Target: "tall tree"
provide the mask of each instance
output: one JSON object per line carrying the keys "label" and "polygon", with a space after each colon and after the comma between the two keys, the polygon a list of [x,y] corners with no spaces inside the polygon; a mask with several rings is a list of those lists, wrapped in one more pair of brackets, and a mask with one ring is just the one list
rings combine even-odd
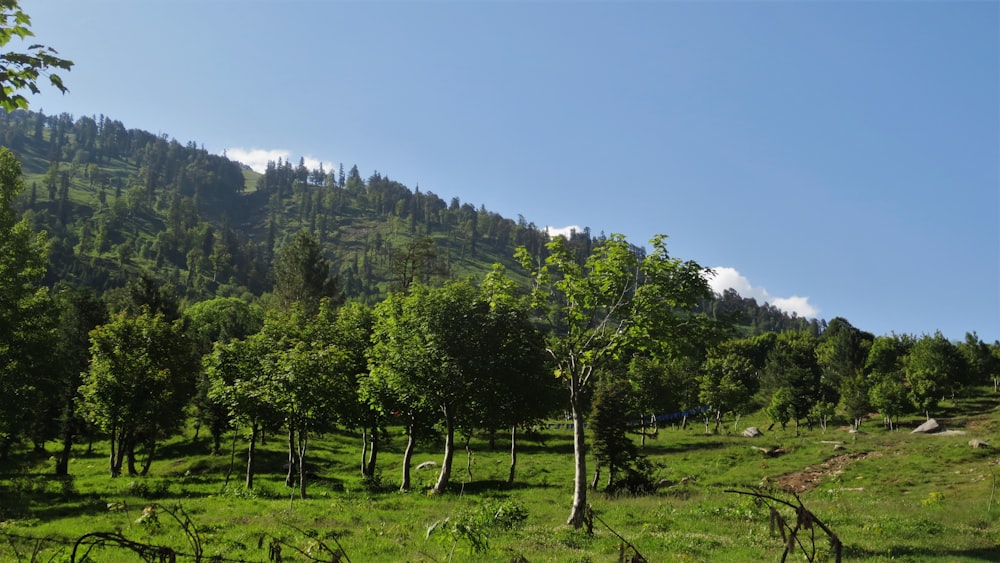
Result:
{"label": "tall tree", "polygon": [[184,417],[184,409],[194,390],[197,369],[194,351],[183,331],[181,322],[168,323],[161,314],[152,314],[148,310],[133,318],[124,312],[113,316],[110,321],[91,332],[91,362],[80,390],[83,398],[82,407],[87,419],[109,434],[111,442],[110,473],[113,478],[121,474],[123,461],[127,456],[129,474],[135,474],[134,457],[136,445],[144,446],[147,458],[140,474],[147,474],[158,441],[177,430]]}
{"label": "tall tree", "polygon": [[40,285],[46,271],[47,245],[45,233],[34,233],[26,219],[18,221],[13,205],[14,199],[23,188],[20,163],[8,149],[0,147],[0,459],[4,458],[12,443],[26,427],[24,422],[36,388],[33,382],[34,376],[39,376],[39,361],[44,359],[38,344],[49,340],[46,335],[50,329],[44,323],[50,309],[48,291]]}
{"label": "tall tree", "polygon": [[528,302],[518,297],[516,283],[507,276],[505,268],[496,263],[479,287],[489,307],[483,331],[488,352],[482,357],[485,376],[478,391],[473,422],[478,427],[491,432],[504,427],[510,429],[511,447],[511,460],[507,483],[514,483],[517,464],[518,446],[518,427],[534,423],[552,412],[559,406],[561,394],[558,383],[549,374],[548,358],[544,348],[544,336],[530,323]]}
{"label": "tall tree", "polygon": [[275,280],[274,293],[280,307],[286,310],[295,302],[302,303],[307,314],[315,314],[319,307],[319,303],[322,298],[329,298],[339,305],[344,299],[339,287],[337,278],[332,276],[330,261],[325,258],[317,240],[306,231],[301,231],[278,251],[275,257],[273,268]]}
{"label": "tall tree", "polygon": [[925,335],[916,341],[903,362],[912,402],[916,408],[930,418],[930,411],[936,407],[940,399],[949,391],[954,394],[955,390],[964,385],[968,378],[969,369],[966,358],[959,352],[958,348],[944,337],[941,333],[937,332],[934,336]]}
{"label": "tall tree", "polygon": [[413,286],[410,294],[400,299],[391,297],[377,307],[372,358],[372,377],[380,381],[396,396],[415,403],[422,409],[432,409],[438,412],[445,434],[445,452],[438,480],[433,489],[435,493],[444,493],[450,481],[455,444],[454,439],[456,429],[469,413],[469,406],[475,403],[477,391],[485,380],[484,359],[488,353],[483,333],[489,306],[472,282],[452,282],[438,289],[419,285]]}
{"label": "tall tree", "polygon": [[622,350],[674,345],[685,338],[688,315],[682,312],[711,294],[705,276],[705,269],[693,261],[684,262],[668,255],[664,236],[656,237],[651,242],[654,250],[644,256],[622,236],[615,234],[602,242],[581,262],[562,236],[547,243],[548,257],[542,262],[532,256],[524,246],[518,249],[517,257],[535,280],[535,302],[539,307],[552,302],[556,307],[547,310],[551,332],[547,349],[556,367],[555,375],[564,381],[568,390],[574,433],[574,496],[568,524],[578,528],[583,525],[586,508],[587,483],[584,417],[589,408],[586,395],[598,368],[618,358]]}
{"label": "tall tree", "polygon": [[60,387],[57,396],[61,402],[56,418],[61,429],[62,450],[56,455],[55,475],[67,475],[70,456],[73,444],[79,434],[87,430],[86,422],[75,409],[80,399],[79,388],[82,383],[82,374],[86,372],[90,356],[89,332],[107,321],[106,307],[93,290],[63,288],[55,293],[55,299],[59,309],[58,338],[53,356],[56,361],[55,372],[59,375]]}
{"label": "tall tree", "polygon": [[821,374],[815,351],[817,341],[810,333],[803,331],[788,331],[778,335],[775,345],[770,353],[762,375],[762,392],[775,394],[778,390],[785,390],[789,395],[781,394],[781,401],[775,402],[772,395],[772,406],[781,409],[795,424],[797,433],[799,421],[808,419],[813,406],[820,401],[826,399],[825,389],[821,384]]}
{"label": "tall tree", "polygon": [[256,445],[261,431],[271,427],[279,420],[277,372],[268,340],[258,333],[242,340],[238,339],[225,343],[216,343],[211,354],[204,357],[203,362],[210,383],[209,400],[225,405],[228,410],[231,422],[236,429],[245,431],[248,442],[245,487],[252,490],[254,483],[256,456]]}
{"label": "tall tree", "polygon": [[[259,331],[263,324],[263,313],[260,308],[237,298],[229,297],[220,297],[196,303],[184,310],[182,315],[186,322],[186,331],[197,350],[199,356],[210,354],[216,342],[224,344],[236,339],[243,339]],[[210,382],[203,368],[200,374],[197,392],[194,399],[196,422],[196,436],[202,425],[207,425],[212,438],[212,453],[217,456],[220,452],[222,436],[229,425],[228,411],[225,405],[209,399]]]}
{"label": "tall tree", "polygon": [[894,335],[876,337],[873,341],[865,363],[865,373],[868,380],[868,398],[872,406],[882,415],[884,423],[891,429],[899,416],[912,410],[913,407],[907,396],[904,361],[915,341],[909,335]]}

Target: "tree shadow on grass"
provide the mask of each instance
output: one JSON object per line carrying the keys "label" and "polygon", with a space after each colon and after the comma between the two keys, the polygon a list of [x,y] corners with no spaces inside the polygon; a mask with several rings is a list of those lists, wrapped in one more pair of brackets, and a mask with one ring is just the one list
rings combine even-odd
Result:
{"label": "tree shadow on grass", "polygon": [[953,558],[962,561],[1000,561],[1000,547],[979,547],[964,549],[945,550],[931,549],[921,549],[910,546],[884,546],[874,550],[854,546],[846,545],[843,553],[845,560],[868,560],[878,558],[912,558],[917,560],[928,557]]}
{"label": "tree shadow on grass", "polygon": [[732,446],[732,442],[719,440],[712,442],[706,441],[694,443],[685,442],[681,443],[675,442],[659,442],[647,441],[646,445],[639,447],[639,451],[644,455],[651,456],[655,456],[671,454],[688,453],[699,451],[706,451],[724,449]]}
{"label": "tree shadow on grass", "polygon": [[511,484],[504,480],[481,480],[464,483],[451,483],[448,488],[449,493],[482,494],[487,494],[529,489],[548,488],[554,487],[554,485],[520,482],[516,480]]}

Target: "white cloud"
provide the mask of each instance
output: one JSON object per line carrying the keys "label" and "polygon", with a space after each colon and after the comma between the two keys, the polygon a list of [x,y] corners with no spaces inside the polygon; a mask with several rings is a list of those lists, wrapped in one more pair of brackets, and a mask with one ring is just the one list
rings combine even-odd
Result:
{"label": "white cloud", "polygon": [[277,162],[278,159],[287,160],[291,151],[280,149],[255,149],[229,148],[225,150],[225,155],[231,160],[245,164],[258,173],[262,173],[266,170],[266,166],[269,161]]}
{"label": "white cloud", "polygon": [[562,235],[568,239],[570,235],[570,231],[572,230],[578,233],[583,233],[583,228],[579,226],[575,225],[570,225],[565,227],[558,227],[546,226],[545,229],[548,233],[550,237],[554,237]]}
{"label": "white cloud", "polygon": [[[235,147],[224,150],[229,159],[245,164],[258,173],[264,173],[268,162],[276,162],[280,159],[287,162],[291,157],[291,152],[284,149],[246,149]],[[310,170],[317,169],[321,163],[325,171],[329,173],[336,169],[331,162],[323,161],[311,156],[302,157],[306,167]],[[298,159],[293,159],[291,164],[298,165]]]}
{"label": "white cloud", "polygon": [[781,297],[771,296],[765,288],[753,286],[747,278],[731,267],[716,267],[711,269],[715,272],[715,276],[709,278],[709,285],[715,293],[721,294],[727,289],[735,289],[743,298],[753,298],[760,302],[766,302],[789,314],[794,313],[800,317],[815,318],[819,312],[818,308],[809,303],[808,297],[794,295],[789,297]]}

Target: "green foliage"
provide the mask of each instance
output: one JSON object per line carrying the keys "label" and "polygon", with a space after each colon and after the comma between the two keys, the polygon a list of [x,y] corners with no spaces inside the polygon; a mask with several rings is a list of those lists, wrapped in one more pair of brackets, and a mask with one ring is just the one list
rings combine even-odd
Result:
{"label": "green foliage", "polygon": [[[60,58],[54,49],[38,44],[31,44],[25,52],[7,52],[0,54],[0,69],[2,73],[0,80],[0,106],[9,111],[28,108],[27,98],[19,92],[27,90],[33,93],[39,93],[38,81],[40,77],[47,77],[51,85],[64,93],[67,91],[60,76],[52,71],[57,69],[68,71],[74,65],[71,61]],[[0,19],[4,22],[0,26],[0,48],[5,47],[16,37],[20,40],[25,40],[35,35],[30,29],[31,19],[19,6],[18,0],[0,0]]]}
{"label": "green foliage", "polygon": [[925,336],[915,342],[906,357],[904,362],[906,377],[909,387],[910,397],[915,407],[930,417],[930,411],[936,407],[942,395],[949,391],[953,394],[968,382],[969,370],[968,361],[955,346],[939,332],[932,336]]}
{"label": "green foliage", "polygon": [[574,431],[574,497],[569,523],[579,529],[583,524],[586,506],[586,483],[585,438],[583,430],[587,391],[597,370],[623,359],[625,354],[638,351],[657,356],[668,356],[684,349],[683,343],[693,336],[688,311],[700,300],[710,295],[704,269],[693,261],[684,262],[667,254],[664,235],[650,241],[654,251],[645,255],[620,235],[614,234],[581,257],[565,237],[557,237],[545,245],[549,253],[544,261],[538,260],[524,247],[518,249],[516,257],[534,279],[533,303],[547,318],[550,334],[547,348],[555,364],[555,373],[568,387]]}
{"label": "green foliage", "polygon": [[113,316],[110,321],[91,332],[91,362],[80,389],[82,400],[81,409],[86,419],[111,436],[113,451],[110,470],[112,476],[120,475],[124,456],[132,456],[137,445],[144,444],[147,449],[147,459],[152,459],[152,450],[157,440],[176,431],[183,420],[187,403],[193,393],[196,359],[193,348],[184,334],[182,322],[168,323],[161,314],[154,315],[147,310],[135,318],[123,312]]}
{"label": "green foliage", "polygon": [[321,298],[329,298],[338,303],[343,301],[336,278],[331,276],[331,264],[322,254],[322,250],[316,238],[304,231],[300,231],[292,240],[281,248],[276,255],[273,269],[275,280],[275,294],[279,306],[287,310],[294,303],[301,303],[308,315],[317,312]]}
{"label": "green foliage", "polygon": [[516,500],[485,499],[473,508],[465,510],[452,517],[436,521],[427,528],[426,539],[434,537],[449,550],[462,543],[468,544],[468,555],[481,554],[489,551],[489,534],[497,532],[508,532],[520,528],[527,519],[528,513],[525,507]]}

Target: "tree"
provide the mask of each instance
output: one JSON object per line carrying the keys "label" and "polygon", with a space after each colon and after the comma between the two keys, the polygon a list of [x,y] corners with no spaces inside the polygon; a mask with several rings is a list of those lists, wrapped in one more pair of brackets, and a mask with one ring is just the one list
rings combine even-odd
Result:
{"label": "tree", "polygon": [[517,426],[530,425],[552,412],[559,403],[559,385],[549,374],[543,336],[530,322],[528,304],[517,296],[517,284],[507,276],[505,268],[499,264],[495,264],[479,287],[490,308],[483,329],[488,353],[481,359],[484,363],[484,378],[477,394],[473,424],[491,432],[491,446],[493,431],[509,427],[511,440],[511,459],[507,483],[514,484],[518,451]]}
{"label": "tree", "polygon": [[[186,322],[187,333],[196,347],[199,356],[204,356],[211,353],[214,343],[227,343],[235,339],[243,339],[259,331],[263,324],[263,313],[259,307],[250,304],[240,299],[229,297],[220,297],[196,303],[186,309],[182,315]],[[222,435],[230,423],[226,406],[208,399],[210,383],[206,373],[202,369],[194,402],[196,410],[196,436],[202,425],[207,425],[212,438],[212,454],[216,455],[220,454]]]}
{"label": "tree", "polygon": [[789,393],[789,397],[782,396],[780,401],[775,402],[773,396],[771,405],[784,411],[782,413],[795,423],[797,433],[799,420],[808,419],[814,405],[821,400],[827,400],[825,389],[821,384],[820,369],[815,355],[816,339],[809,333],[802,331],[788,331],[778,335],[774,348],[769,353],[762,377],[762,391],[773,393],[782,389]]}
{"label": "tree", "polygon": [[50,309],[48,291],[40,285],[46,271],[47,255],[46,233],[34,233],[26,219],[18,221],[13,206],[14,199],[23,188],[20,163],[8,149],[0,147],[0,459],[4,458],[13,442],[26,427],[27,410],[32,404],[35,391],[34,376],[39,375],[40,364],[48,356],[46,342],[51,342],[50,328],[45,322]]}
{"label": "tree", "polygon": [[[379,442],[378,438],[381,427],[385,425],[387,412],[392,412],[381,408],[377,393],[373,392],[371,397],[365,394],[369,379],[368,352],[370,347],[374,322],[374,312],[371,307],[357,302],[344,304],[338,311],[327,340],[344,354],[342,368],[349,381],[343,390],[342,405],[337,414],[338,421],[349,428],[362,428],[362,443],[361,472],[363,477],[371,477],[375,475]],[[369,458],[368,439],[371,435],[371,449]]]}
{"label": "tree", "polygon": [[943,395],[949,390],[954,394],[955,390],[966,383],[969,371],[966,359],[957,348],[939,332],[932,336],[925,335],[914,343],[903,363],[913,405],[930,419],[930,410],[936,407]]}
{"label": "tree", "polygon": [[435,410],[440,417],[445,433],[445,452],[438,480],[433,489],[435,493],[445,492],[450,480],[454,450],[454,434],[463,418],[468,415],[470,405],[475,404],[477,391],[485,379],[484,360],[489,354],[482,329],[487,324],[488,304],[470,281],[449,283],[437,289],[415,284],[406,297],[392,296],[377,306],[371,358],[372,378],[387,388],[401,401],[422,410]]}
{"label": "tree", "polygon": [[912,409],[906,388],[902,381],[891,376],[885,376],[874,381],[869,390],[869,400],[871,405],[882,415],[884,423],[891,431],[898,422],[898,417]]}
{"label": "tree", "polygon": [[634,413],[632,408],[634,404],[631,386],[624,379],[607,376],[598,381],[590,419],[590,428],[594,437],[593,453],[597,466],[591,488],[597,488],[601,467],[608,470],[607,488],[612,490],[619,472],[628,470],[640,457],[636,446],[632,439],[627,436],[628,427]]}
{"label": "tree", "polygon": [[586,395],[599,368],[617,359],[623,350],[672,346],[684,339],[689,316],[678,312],[694,307],[698,300],[711,294],[705,276],[705,269],[693,261],[686,262],[670,257],[666,250],[665,237],[659,236],[652,240],[653,251],[644,256],[621,235],[614,234],[594,248],[581,262],[563,237],[556,237],[546,245],[549,255],[542,262],[535,258],[523,247],[518,248],[517,257],[535,280],[534,303],[543,309],[552,302],[556,306],[546,310],[551,331],[547,349],[556,367],[555,375],[564,381],[568,390],[574,433],[574,497],[568,523],[578,529],[583,524],[587,506],[586,444],[583,419],[589,408]]}
{"label": "tree", "polygon": [[338,280],[331,276],[331,264],[323,255],[318,241],[306,231],[300,231],[294,238],[280,249],[275,257],[273,268],[275,280],[274,293],[280,307],[286,310],[294,303],[301,301],[307,314],[315,314],[319,307],[320,300],[325,297],[332,299],[337,305],[344,300],[338,286]]}
{"label": "tree", "polygon": [[54,293],[59,312],[58,335],[54,353],[54,372],[58,374],[60,386],[56,396],[60,403],[56,418],[60,427],[60,437],[62,441],[62,450],[56,455],[55,475],[67,475],[72,446],[79,433],[87,431],[86,422],[75,409],[80,398],[79,389],[82,383],[82,374],[86,372],[90,355],[89,333],[108,319],[105,305],[91,289],[64,289]]}
{"label": "tree", "polygon": [[242,340],[238,339],[225,344],[216,343],[211,354],[202,359],[210,384],[208,399],[226,406],[231,422],[238,431],[242,428],[248,430],[248,444],[245,487],[252,490],[255,471],[256,444],[262,430],[271,427],[280,418],[277,406],[276,367],[269,349],[269,342],[259,333]]}
{"label": "tree", "polygon": [[965,340],[957,345],[963,355],[969,368],[969,379],[971,384],[980,385],[992,381],[994,385],[994,391],[1000,389],[1000,359],[994,356],[989,345],[983,342],[974,331],[965,335]]}
{"label": "tree", "polygon": [[184,417],[184,409],[193,392],[197,370],[192,346],[184,334],[181,322],[168,323],[161,314],[152,314],[148,310],[133,318],[123,312],[111,317],[110,321],[91,332],[91,362],[80,389],[83,400],[81,406],[87,420],[109,434],[111,442],[110,471],[112,478],[121,474],[123,461],[127,456],[129,474],[135,474],[134,460],[135,446],[144,445],[147,458],[141,474],[147,473],[152,460],[157,440],[176,431]]}
{"label": "tree", "polygon": [[277,372],[277,402],[285,417],[289,435],[289,486],[293,477],[293,469],[298,471],[300,498],[306,497],[306,456],[310,432],[330,430],[339,419],[348,419],[358,403],[355,373],[357,358],[350,350],[336,345],[334,335],[337,327],[335,305],[328,299],[322,299],[317,315],[310,317],[305,316],[301,305],[296,304],[290,316],[279,319],[276,315],[268,319],[274,322],[266,324],[263,333],[276,342],[274,349]]}
{"label": "tree", "polygon": [[[9,112],[18,109],[27,109],[28,103],[24,95],[18,92],[26,90],[36,94],[40,92],[38,82],[41,77],[47,77],[51,85],[64,94],[67,90],[61,77],[52,71],[59,69],[69,71],[73,65],[72,61],[60,58],[54,49],[38,44],[31,44],[25,52],[7,52],[0,55],[0,106]],[[0,28],[0,48],[5,47],[16,37],[22,40],[35,36],[30,29],[30,17],[22,11],[17,0],[0,0],[0,17],[4,21]]]}
{"label": "tree", "polygon": [[840,316],[829,322],[816,347],[816,355],[821,371],[822,385],[829,389],[834,390],[837,397],[830,397],[831,401],[836,402],[848,391],[862,393],[856,386],[860,382],[857,376],[863,373],[864,367],[874,336],[859,330]]}
{"label": "tree", "polygon": [[905,335],[877,336],[873,341],[865,363],[865,373],[868,380],[868,401],[882,415],[884,423],[891,429],[898,417],[913,408],[907,396],[907,389],[905,383],[904,361],[913,345],[913,339]]}
{"label": "tree", "polygon": [[435,247],[434,241],[431,237],[425,236],[408,242],[403,246],[392,251],[389,257],[389,268],[394,289],[405,293],[413,282],[426,284],[430,283],[432,276],[441,276],[447,274],[447,269],[439,262]]}
{"label": "tree", "polygon": [[724,414],[732,412],[734,415],[734,427],[738,422],[740,416],[749,410],[754,390],[753,378],[755,371],[750,360],[738,354],[719,351],[709,355],[703,367],[702,374],[699,380],[699,395],[700,403],[711,407],[716,419],[715,431],[718,432]]}

